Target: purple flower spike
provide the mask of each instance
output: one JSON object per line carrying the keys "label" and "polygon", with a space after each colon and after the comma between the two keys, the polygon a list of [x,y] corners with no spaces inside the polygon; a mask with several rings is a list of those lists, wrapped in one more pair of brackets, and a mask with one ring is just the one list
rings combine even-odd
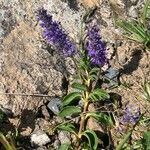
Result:
{"label": "purple flower spike", "polygon": [[122,118],[121,121],[122,124],[129,123],[134,124],[139,120],[140,116],[141,112],[140,114],[140,109],[135,107],[136,106],[129,105],[131,106],[128,105],[125,109],[125,113]]}
{"label": "purple flower spike", "polygon": [[87,41],[86,46],[88,52],[88,56],[89,56],[91,61],[93,64],[102,66],[107,62],[106,53],[106,49],[105,45],[101,40],[100,34],[99,33],[99,29],[97,25],[95,25],[91,27],[88,30],[88,37]]}
{"label": "purple flower spike", "polygon": [[52,20],[52,16],[51,16],[47,14],[47,10],[46,10],[42,8],[38,11],[38,15],[37,16],[39,21],[41,22],[40,25],[43,29],[43,35],[45,39],[46,39],[48,43],[54,46],[64,54],[64,56],[69,57],[75,54],[76,50],[76,48],[74,44],[70,41],[68,36],[67,35],[61,27],[60,23],[57,22]]}

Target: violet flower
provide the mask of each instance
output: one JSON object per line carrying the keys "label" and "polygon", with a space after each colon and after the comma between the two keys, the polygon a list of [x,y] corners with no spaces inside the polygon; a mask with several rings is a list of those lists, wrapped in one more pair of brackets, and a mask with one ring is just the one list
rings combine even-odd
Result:
{"label": "violet flower", "polygon": [[88,33],[87,37],[88,35],[86,46],[87,52],[88,50],[88,55],[90,59],[93,64],[102,66],[107,62],[106,53],[106,49],[105,45],[102,41],[100,36],[99,29],[97,25],[93,25],[93,26],[88,28]]}
{"label": "violet flower", "polygon": [[121,119],[121,123],[123,124],[130,123],[134,125],[139,119],[140,117],[141,112],[140,114],[140,109],[135,107],[136,106],[130,105],[129,105],[125,108],[125,112],[122,118]]}
{"label": "violet flower", "polygon": [[45,39],[46,39],[48,43],[56,47],[60,52],[64,54],[64,56],[68,57],[74,55],[76,51],[76,49],[75,45],[71,42],[69,38],[65,32],[61,27],[60,23],[59,23],[55,21],[53,21],[52,16],[47,14],[47,10],[46,10],[42,8],[42,9],[39,10],[37,16],[39,21],[41,22],[40,25],[43,29],[43,35]]}

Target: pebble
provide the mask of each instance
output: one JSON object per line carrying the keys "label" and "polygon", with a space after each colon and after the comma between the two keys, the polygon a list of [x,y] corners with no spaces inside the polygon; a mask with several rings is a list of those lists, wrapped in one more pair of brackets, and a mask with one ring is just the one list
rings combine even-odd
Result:
{"label": "pebble", "polygon": [[105,75],[105,77],[111,80],[112,79],[116,78],[119,74],[119,70],[117,69],[112,68],[110,67],[107,71]]}
{"label": "pebble", "polygon": [[61,108],[62,103],[60,98],[55,98],[51,99],[47,106],[53,113],[57,115],[60,111],[60,106]]}
{"label": "pebble", "polygon": [[120,70],[116,69],[110,67],[106,72],[104,76],[104,78],[108,79],[109,81],[110,79],[110,83],[107,85],[110,87],[118,85],[119,80],[118,82],[119,71]]}
{"label": "pebble", "polygon": [[132,5],[129,9],[129,13],[128,11],[130,17],[134,18],[138,18],[138,14],[137,9],[133,6]]}
{"label": "pebble", "polygon": [[43,131],[41,130],[39,130],[35,132],[31,135],[31,143],[36,144],[34,145],[42,146],[47,144],[51,141],[47,134]]}
{"label": "pebble", "polygon": [[61,144],[61,145],[65,143],[71,143],[70,140],[70,134],[68,132],[64,131],[60,131],[58,135],[58,138]]}

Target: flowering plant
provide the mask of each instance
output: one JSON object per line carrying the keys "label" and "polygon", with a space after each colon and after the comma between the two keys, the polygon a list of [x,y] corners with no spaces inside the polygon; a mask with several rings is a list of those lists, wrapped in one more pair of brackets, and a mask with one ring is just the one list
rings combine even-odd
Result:
{"label": "flowering plant", "polygon": [[[92,150],[97,150],[99,144],[99,140],[97,134],[92,130],[86,128],[87,120],[92,117],[103,123],[105,122],[107,125],[112,123],[110,115],[95,111],[96,112],[92,112],[88,111],[89,104],[109,99],[109,94],[105,90],[96,87],[96,83],[98,79],[98,75],[101,71],[101,67],[107,63],[106,48],[105,43],[101,40],[99,28],[97,24],[91,24],[86,27],[84,31],[86,32],[86,38],[83,39],[83,35],[81,35],[80,43],[79,47],[81,48],[78,50],[77,46],[72,42],[68,36],[62,28],[60,23],[53,20],[51,16],[48,14],[46,10],[42,9],[38,11],[38,19],[43,30],[43,35],[47,42],[52,45],[57,49],[59,53],[61,53],[66,57],[72,57],[75,63],[77,68],[78,78],[72,85],[74,91],[63,97],[62,102],[63,105],[58,115],[63,118],[70,116],[73,118],[79,117],[79,122],[77,123],[71,120],[63,122],[56,127],[57,130],[64,130],[69,132],[74,135],[76,140],[70,144],[71,143],[66,143],[66,145],[61,145],[60,149],[67,145],[68,149],[71,147],[78,149],[84,148]],[[75,56],[77,54],[79,56],[77,60]],[[83,105],[79,105],[80,102]],[[84,140],[85,137],[88,140]]]}

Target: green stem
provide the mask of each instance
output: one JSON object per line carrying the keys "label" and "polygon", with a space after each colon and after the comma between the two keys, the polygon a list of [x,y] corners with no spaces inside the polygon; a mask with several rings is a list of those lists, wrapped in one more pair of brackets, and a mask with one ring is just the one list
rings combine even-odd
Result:
{"label": "green stem", "polygon": [[81,148],[79,147],[80,145],[81,134],[84,129],[85,125],[85,119],[86,121],[85,117],[87,116],[85,116],[88,106],[88,102],[86,102],[85,101],[84,106],[83,112],[81,117],[80,126],[78,134],[79,140],[77,144],[78,150]]}
{"label": "green stem", "polygon": [[13,145],[13,148],[9,143],[5,136],[4,137],[3,133],[0,132],[0,144],[1,142],[3,146],[4,146],[6,150],[16,150],[16,149]]}
{"label": "green stem", "polygon": [[81,133],[84,128],[85,119],[85,115],[87,110],[88,104],[88,102],[85,102],[82,116],[81,117],[80,126],[78,135],[79,135],[80,138]]}
{"label": "green stem", "polygon": [[81,115],[80,125],[78,135],[79,139],[77,145],[78,150],[80,150],[80,142],[82,135],[82,133],[85,129],[86,115],[87,109],[88,111],[89,98],[89,94],[90,90],[89,92],[90,85],[90,81],[88,71],[84,71],[86,72],[86,79],[87,79],[85,83],[83,80],[83,82],[87,87],[87,91],[84,91],[83,96],[83,100],[84,104],[83,111]]}

